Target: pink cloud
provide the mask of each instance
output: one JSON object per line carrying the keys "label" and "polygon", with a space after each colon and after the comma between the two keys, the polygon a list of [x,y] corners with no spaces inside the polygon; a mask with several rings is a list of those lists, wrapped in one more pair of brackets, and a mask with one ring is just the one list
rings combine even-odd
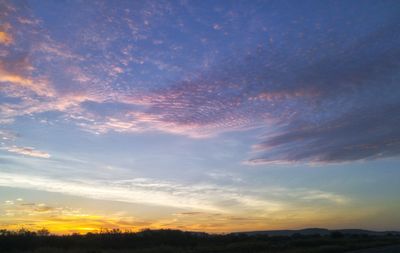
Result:
{"label": "pink cloud", "polygon": [[18,154],[25,155],[33,157],[42,158],[50,158],[50,154],[47,153],[42,151],[36,150],[34,148],[30,147],[22,147],[15,146],[7,148],[7,151]]}

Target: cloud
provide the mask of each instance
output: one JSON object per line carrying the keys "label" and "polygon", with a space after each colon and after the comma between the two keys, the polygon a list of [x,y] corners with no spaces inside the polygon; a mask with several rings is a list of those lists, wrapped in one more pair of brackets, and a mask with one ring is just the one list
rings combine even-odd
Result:
{"label": "cloud", "polygon": [[361,111],[354,113],[350,113],[336,120],[330,121],[319,125],[293,124],[289,125],[278,135],[272,136],[257,146],[257,151],[264,153],[261,157],[248,161],[254,164],[265,164],[281,162],[294,162],[299,161],[322,162],[341,162],[368,159],[375,159],[396,156],[400,154],[400,132],[395,126],[400,124],[399,109],[399,105],[394,105],[372,110]]}
{"label": "cloud", "polygon": [[222,132],[243,130],[262,126],[268,129],[268,134],[262,137],[263,141],[256,147],[257,155],[248,161],[248,164],[275,164],[295,162],[339,162],[390,157],[400,155],[400,133],[396,127],[400,122],[398,97],[400,93],[399,85],[400,55],[397,45],[398,24],[390,19],[387,24],[356,38],[350,45],[337,48],[331,52],[323,46],[314,49],[320,56],[306,62],[307,52],[306,48],[299,48],[295,54],[286,59],[280,59],[277,53],[267,48],[261,49],[245,58],[232,58],[208,71],[199,74],[193,79],[176,83],[156,91],[150,97],[151,105],[144,115],[151,115],[153,119],[150,123],[161,126],[160,130],[167,131],[173,126],[181,133],[196,136],[190,132],[202,133],[207,136]]}
{"label": "cloud", "polygon": [[[174,228],[199,231],[222,232],[253,229],[278,228],[283,226],[306,225],[317,216],[328,220],[334,215],[331,210],[340,211],[347,210],[351,201],[348,197],[334,193],[319,190],[302,188],[288,188],[269,186],[250,186],[238,185],[230,187],[208,184],[185,184],[176,182],[146,178],[134,178],[127,180],[68,179],[64,177],[53,178],[36,175],[23,175],[19,173],[10,173],[0,172],[0,186],[52,192],[100,200],[113,201],[119,201],[143,207],[151,207],[154,211],[154,206],[167,207],[165,212],[158,217],[153,217],[149,222],[147,214],[130,219],[123,214],[95,214],[79,209],[75,209],[54,206],[42,203],[36,203],[10,200],[13,204],[3,206],[6,222],[0,221],[3,227],[16,220],[16,226],[23,224],[37,224],[31,227],[45,227],[54,232],[68,232],[85,227],[94,231],[100,228],[130,228],[137,229],[145,227],[156,228]],[[16,228],[9,224],[8,228]],[[318,210],[312,207],[318,205]],[[117,202],[112,206],[119,206]]]}
{"label": "cloud", "polygon": [[[247,230],[251,228],[265,228],[265,224],[270,224],[274,220],[263,217],[252,217],[238,216],[220,213],[194,212],[171,213],[156,217],[151,220],[137,216],[129,216],[123,212],[112,212],[105,214],[94,211],[85,210],[81,208],[77,208],[65,206],[57,206],[40,203],[19,203],[21,204],[7,205],[0,206],[0,209],[4,215],[0,217],[0,229],[16,230],[20,229],[23,223],[24,228],[31,230],[38,230],[44,228],[49,229],[51,233],[61,234],[78,232],[79,233],[95,232],[104,231],[108,229],[119,229],[123,231],[138,231],[145,228],[160,229],[164,228],[173,229],[179,229],[191,231],[226,232],[230,231]],[[213,220],[212,224],[209,220]]]}
{"label": "cloud", "polygon": [[5,31],[0,31],[0,44],[3,44],[8,45],[12,43],[13,41],[13,39],[10,34],[9,34]]}
{"label": "cloud", "polygon": [[33,178],[26,176],[19,176],[11,174],[2,173],[0,185],[33,189],[62,193],[98,199],[155,205],[166,206],[177,208],[185,208],[209,211],[229,211],[219,204],[220,199],[229,201],[234,205],[245,205],[251,208],[262,209],[265,211],[279,209],[281,205],[270,201],[258,199],[253,196],[240,194],[232,189],[225,189],[214,186],[200,185],[188,187],[184,185],[145,179],[138,179],[109,182],[101,181],[94,181],[84,180],[86,182],[57,180],[48,178],[38,177]]}
{"label": "cloud", "polygon": [[293,203],[299,201],[305,203],[325,201],[329,205],[342,205],[348,203],[348,199],[340,195],[323,191],[304,189],[265,188],[266,189],[244,189],[205,184],[195,184],[190,185],[144,178],[136,178],[129,180],[110,180],[106,181],[100,180],[91,180],[87,179],[83,181],[73,180],[62,180],[36,176],[21,175],[6,173],[0,173],[0,185],[4,186],[55,192],[96,199],[161,206],[187,210],[187,212],[204,212],[232,214],[274,213],[284,210]]}
{"label": "cloud", "polygon": [[23,225],[26,229],[33,230],[38,230],[44,228],[49,229],[53,233],[77,233],[97,232],[101,230],[117,228],[123,230],[138,230],[142,228],[150,226],[153,223],[135,218],[114,213],[108,216],[95,214],[91,212],[84,211],[80,208],[74,208],[66,206],[52,206],[42,203],[21,203],[17,204],[3,206],[0,210],[5,214],[0,219],[0,229],[19,230]]}
{"label": "cloud", "polygon": [[[70,89],[52,84],[37,81],[22,74],[20,68],[12,67],[15,56],[10,49],[7,64],[1,65],[2,82],[15,85],[2,91],[8,96],[27,98],[27,94],[21,93],[18,88],[29,90],[42,97],[24,101],[18,105],[5,105],[7,120],[18,116],[55,110],[65,113],[73,120],[79,118],[88,120],[83,124],[79,124],[100,133],[111,131],[126,132],[135,132],[148,130],[155,131],[163,131],[195,137],[208,136],[219,131],[221,125],[212,123],[206,126],[202,123],[186,121],[182,122],[176,118],[184,110],[174,112],[170,111],[157,112],[161,106],[170,107],[168,101],[174,96],[173,91],[158,91],[154,94],[136,90],[132,92],[114,90],[113,84],[119,74],[127,74],[120,66],[126,66],[126,61],[137,61],[129,54],[123,54],[124,58],[120,59],[108,66],[105,58],[114,58],[113,52],[107,52],[104,58],[100,58],[98,62],[88,64],[90,59],[74,55],[68,48],[59,44],[42,32],[38,26],[31,22],[22,22],[15,28],[20,31],[27,30],[27,24],[34,33],[29,33],[32,38],[30,47],[32,51],[30,57],[35,58],[36,63],[51,63],[50,70],[58,72],[57,68],[62,68],[73,65],[75,69],[67,68],[68,79],[74,83],[78,82],[89,83],[88,88],[83,89],[81,85],[70,85]],[[130,105],[141,105],[152,106],[151,112],[140,111],[132,111],[127,114],[116,117],[103,117],[93,112],[89,113],[83,109],[82,103],[88,101],[105,103],[111,100],[123,102]],[[175,64],[167,63],[163,60],[167,55],[160,50],[160,54],[140,56],[140,64],[145,61],[157,66],[160,71],[171,72],[182,70]],[[102,46],[105,41],[104,39],[91,38],[95,46]],[[75,100],[77,94],[85,93],[82,100]],[[97,23],[90,26],[95,30]],[[94,66],[83,68],[79,66]],[[18,20],[24,20],[21,16]],[[112,31],[120,31],[113,28]],[[93,93],[98,94],[93,97]],[[145,17],[147,21],[149,17]]]}
{"label": "cloud", "polygon": [[9,32],[8,32],[11,28],[10,24],[9,23],[5,23],[0,25],[0,44],[9,45],[13,43],[13,38]]}
{"label": "cloud", "polygon": [[3,142],[10,142],[16,139],[18,135],[11,131],[0,129],[0,138],[2,141]]}
{"label": "cloud", "polygon": [[307,106],[291,107],[293,118],[280,118],[280,123],[275,131],[266,135],[261,143],[254,146],[254,151],[259,154],[254,158],[249,160],[247,164],[275,164],[299,162],[333,163],[398,156],[400,152],[400,132],[396,126],[400,123],[400,106],[398,102],[400,77],[398,73],[400,66],[400,52],[396,46],[393,34],[398,32],[398,26],[389,25],[370,34],[359,40],[341,54],[324,58],[297,74],[294,84],[301,87],[308,87],[318,91],[318,96],[306,99]]}
{"label": "cloud", "polygon": [[15,146],[7,148],[7,151],[18,154],[25,155],[33,157],[42,158],[50,158],[50,154],[47,153],[42,151],[36,150],[34,148],[30,147],[20,147]]}
{"label": "cloud", "polygon": [[54,91],[50,85],[45,79],[29,77],[29,72],[31,72],[33,68],[26,56],[15,56],[1,59],[0,66],[0,83],[2,83],[2,92],[7,94],[9,96],[24,96],[28,95],[23,91],[33,92],[35,95],[47,97],[54,95]]}
{"label": "cloud", "polygon": [[[100,13],[109,23],[94,23],[88,19],[84,31],[72,31],[71,38],[78,39],[62,45],[32,22],[23,22],[12,29],[24,31],[33,30],[31,44],[25,51],[31,50],[27,57],[22,57],[9,49],[0,68],[0,82],[7,84],[0,91],[4,96],[20,98],[19,102],[2,104],[1,121],[10,122],[17,117],[51,111],[61,112],[65,119],[88,131],[101,134],[113,131],[121,133],[137,133],[156,131],[183,135],[193,138],[208,138],[227,132],[261,128],[265,130],[246,164],[276,164],[298,162],[339,162],[397,156],[399,152],[398,115],[400,52],[397,45],[399,32],[398,17],[387,16],[375,25],[364,24],[343,28],[340,23],[326,24],[319,28],[309,24],[286,21],[281,24],[284,31],[268,30],[268,40],[265,34],[251,33],[246,43],[240,39],[245,32],[238,33],[234,40],[227,36],[223,47],[210,44],[205,48],[196,44],[196,50],[186,52],[184,48],[190,48],[192,42],[175,41],[175,36],[164,32],[163,24],[170,23],[174,32],[182,32],[182,20],[175,20],[169,13],[177,10],[154,4],[142,7],[149,11],[138,10],[138,20],[132,20],[124,14],[113,16],[106,11]],[[251,16],[251,29],[265,28],[264,13]],[[229,23],[205,20],[204,26],[208,29],[216,24],[225,31],[235,32]],[[131,46],[130,40],[151,42],[145,50]],[[201,35],[190,33],[185,37],[197,38],[193,41],[210,41],[206,34]],[[238,50],[227,42],[246,46]],[[223,58],[216,53],[227,46]],[[90,53],[81,56],[75,52],[83,52],[90,47]],[[313,35],[296,37],[298,32]],[[162,44],[152,42],[156,40],[163,40]],[[273,37],[279,37],[278,43],[274,41]],[[138,28],[139,24],[148,24]]]}
{"label": "cloud", "polygon": [[205,213],[201,212],[184,212],[180,213],[177,213],[177,215],[192,216],[198,215],[202,215]]}
{"label": "cloud", "polygon": [[47,206],[43,204],[38,204],[40,205],[36,205],[38,206],[32,211],[41,213],[53,211],[54,209],[53,207]]}

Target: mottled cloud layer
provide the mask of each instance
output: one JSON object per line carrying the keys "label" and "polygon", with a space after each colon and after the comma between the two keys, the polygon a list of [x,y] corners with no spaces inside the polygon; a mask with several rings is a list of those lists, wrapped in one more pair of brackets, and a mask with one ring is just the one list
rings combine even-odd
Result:
{"label": "mottled cloud layer", "polygon": [[[73,122],[84,130],[100,134],[109,132],[136,133],[155,131],[184,135],[193,138],[209,138],[221,133],[259,128],[266,132],[253,147],[252,156],[245,164],[270,164],[294,162],[341,162],[397,156],[400,151],[400,132],[399,75],[400,65],[398,4],[389,1],[373,5],[352,3],[327,3],[326,7],[315,3],[312,14],[305,6],[262,5],[235,3],[224,6],[211,4],[209,14],[195,4],[149,2],[115,5],[111,3],[71,3],[71,9],[80,9],[79,15],[71,15],[69,20],[54,20],[69,29],[69,33],[60,34],[45,17],[36,16],[35,10],[5,3],[1,17],[6,25],[0,26],[0,43],[1,121],[11,123],[20,117],[35,115],[43,116],[45,112],[59,112],[64,120]],[[8,151],[44,157],[46,154],[24,148],[14,148]],[[386,15],[375,15],[377,10]],[[356,18],[352,11],[360,13]]]}

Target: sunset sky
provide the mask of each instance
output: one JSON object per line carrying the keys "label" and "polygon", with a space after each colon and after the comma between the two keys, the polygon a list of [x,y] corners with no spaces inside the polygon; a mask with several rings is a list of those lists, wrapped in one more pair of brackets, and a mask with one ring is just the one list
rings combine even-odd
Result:
{"label": "sunset sky", "polygon": [[305,228],[309,227],[340,228],[359,228],[379,230],[400,230],[400,0],[288,1],[207,1],[201,0],[183,1],[8,1],[0,0],[0,229],[47,228],[54,233],[83,233],[111,228],[136,231],[145,228],[168,228],[212,232]]}

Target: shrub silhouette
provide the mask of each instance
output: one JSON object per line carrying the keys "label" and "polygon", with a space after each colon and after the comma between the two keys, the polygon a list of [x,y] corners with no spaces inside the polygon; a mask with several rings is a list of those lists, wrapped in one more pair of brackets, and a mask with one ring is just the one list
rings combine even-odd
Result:
{"label": "shrub silhouette", "polygon": [[400,236],[396,234],[377,236],[358,237],[334,232],[327,236],[305,235],[294,234],[293,236],[271,236],[259,234],[251,235],[238,233],[234,234],[218,235],[167,229],[157,230],[146,229],[139,232],[123,232],[117,229],[107,230],[102,230],[98,233],[88,233],[84,235],[76,234],[55,236],[46,229],[41,229],[35,232],[24,229],[15,232],[2,229],[0,233],[0,252],[10,252],[19,253],[23,252],[44,253],[117,253],[143,253],[162,252],[167,253],[171,252],[178,253],[182,252],[195,253],[233,253],[268,252],[275,253],[280,252],[301,253],[328,253],[343,252],[349,250],[395,244],[400,244]]}

